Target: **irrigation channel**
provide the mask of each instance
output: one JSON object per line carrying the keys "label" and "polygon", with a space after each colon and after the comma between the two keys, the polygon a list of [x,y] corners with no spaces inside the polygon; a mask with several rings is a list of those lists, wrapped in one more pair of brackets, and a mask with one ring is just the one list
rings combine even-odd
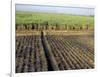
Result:
{"label": "irrigation channel", "polygon": [[41,39],[43,47],[47,61],[48,67],[48,71],[50,71],[59,70],[59,69],[56,62],[54,57],[52,53],[51,52],[51,48],[48,43],[47,38],[45,36],[45,32],[41,31]]}
{"label": "irrigation channel", "polygon": [[44,36],[44,32],[42,30],[41,32],[41,39],[43,47],[45,54],[47,62],[48,67],[48,71],[53,71],[53,68],[48,54],[49,51],[47,46],[45,42],[45,40],[46,40]]}

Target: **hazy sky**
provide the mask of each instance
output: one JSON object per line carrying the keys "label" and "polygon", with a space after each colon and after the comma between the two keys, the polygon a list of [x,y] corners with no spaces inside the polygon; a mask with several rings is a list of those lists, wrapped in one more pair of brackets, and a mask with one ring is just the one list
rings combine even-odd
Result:
{"label": "hazy sky", "polygon": [[27,5],[16,4],[16,11],[20,11],[31,12],[38,12],[51,13],[61,13],[68,14],[81,15],[94,15],[94,9],[89,7],[90,8],[86,8],[72,7],[64,7],[50,6],[39,6],[33,5],[29,5],[25,4]]}

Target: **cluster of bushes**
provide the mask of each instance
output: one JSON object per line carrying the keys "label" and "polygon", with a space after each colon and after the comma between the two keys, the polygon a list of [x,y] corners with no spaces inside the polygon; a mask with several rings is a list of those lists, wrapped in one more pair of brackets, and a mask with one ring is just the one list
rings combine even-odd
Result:
{"label": "cluster of bushes", "polygon": [[16,24],[16,30],[87,30],[92,28],[89,28],[89,25],[83,26],[75,26],[78,24],[74,25],[70,25],[64,24],[66,25],[61,26],[57,24],[54,26],[49,26],[48,23],[42,24],[43,25],[36,23],[30,23],[26,24]]}

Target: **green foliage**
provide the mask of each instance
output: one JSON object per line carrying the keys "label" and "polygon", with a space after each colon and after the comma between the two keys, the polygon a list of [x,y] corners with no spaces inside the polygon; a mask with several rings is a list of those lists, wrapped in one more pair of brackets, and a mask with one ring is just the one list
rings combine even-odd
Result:
{"label": "green foliage", "polygon": [[63,27],[67,25],[68,26],[80,27],[81,25],[83,27],[88,25],[89,27],[93,27],[94,25],[94,17],[92,16],[79,16],[75,15],[61,14],[47,13],[31,13],[21,12],[17,12],[16,15],[16,24],[28,24],[32,23],[37,24],[43,26],[41,25],[54,26],[58,26]]}

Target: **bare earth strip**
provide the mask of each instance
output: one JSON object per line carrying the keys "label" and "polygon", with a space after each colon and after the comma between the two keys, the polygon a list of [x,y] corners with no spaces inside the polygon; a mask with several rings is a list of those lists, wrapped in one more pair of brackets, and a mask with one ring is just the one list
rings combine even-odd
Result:
{"label": "bare earth strip", "polygon": [[[93,35],[94,33],[94,31],[52,31],[54,30],[46,31],[45,29],[44,33],[46,34],[53,35]],[[40,35],[41,33],[41,31],[37,31],[29,30],[31,31],[25,30],[21,31],[16,31],[16,36],[21,36],[25,35],[23,36],[28,35]]]}

